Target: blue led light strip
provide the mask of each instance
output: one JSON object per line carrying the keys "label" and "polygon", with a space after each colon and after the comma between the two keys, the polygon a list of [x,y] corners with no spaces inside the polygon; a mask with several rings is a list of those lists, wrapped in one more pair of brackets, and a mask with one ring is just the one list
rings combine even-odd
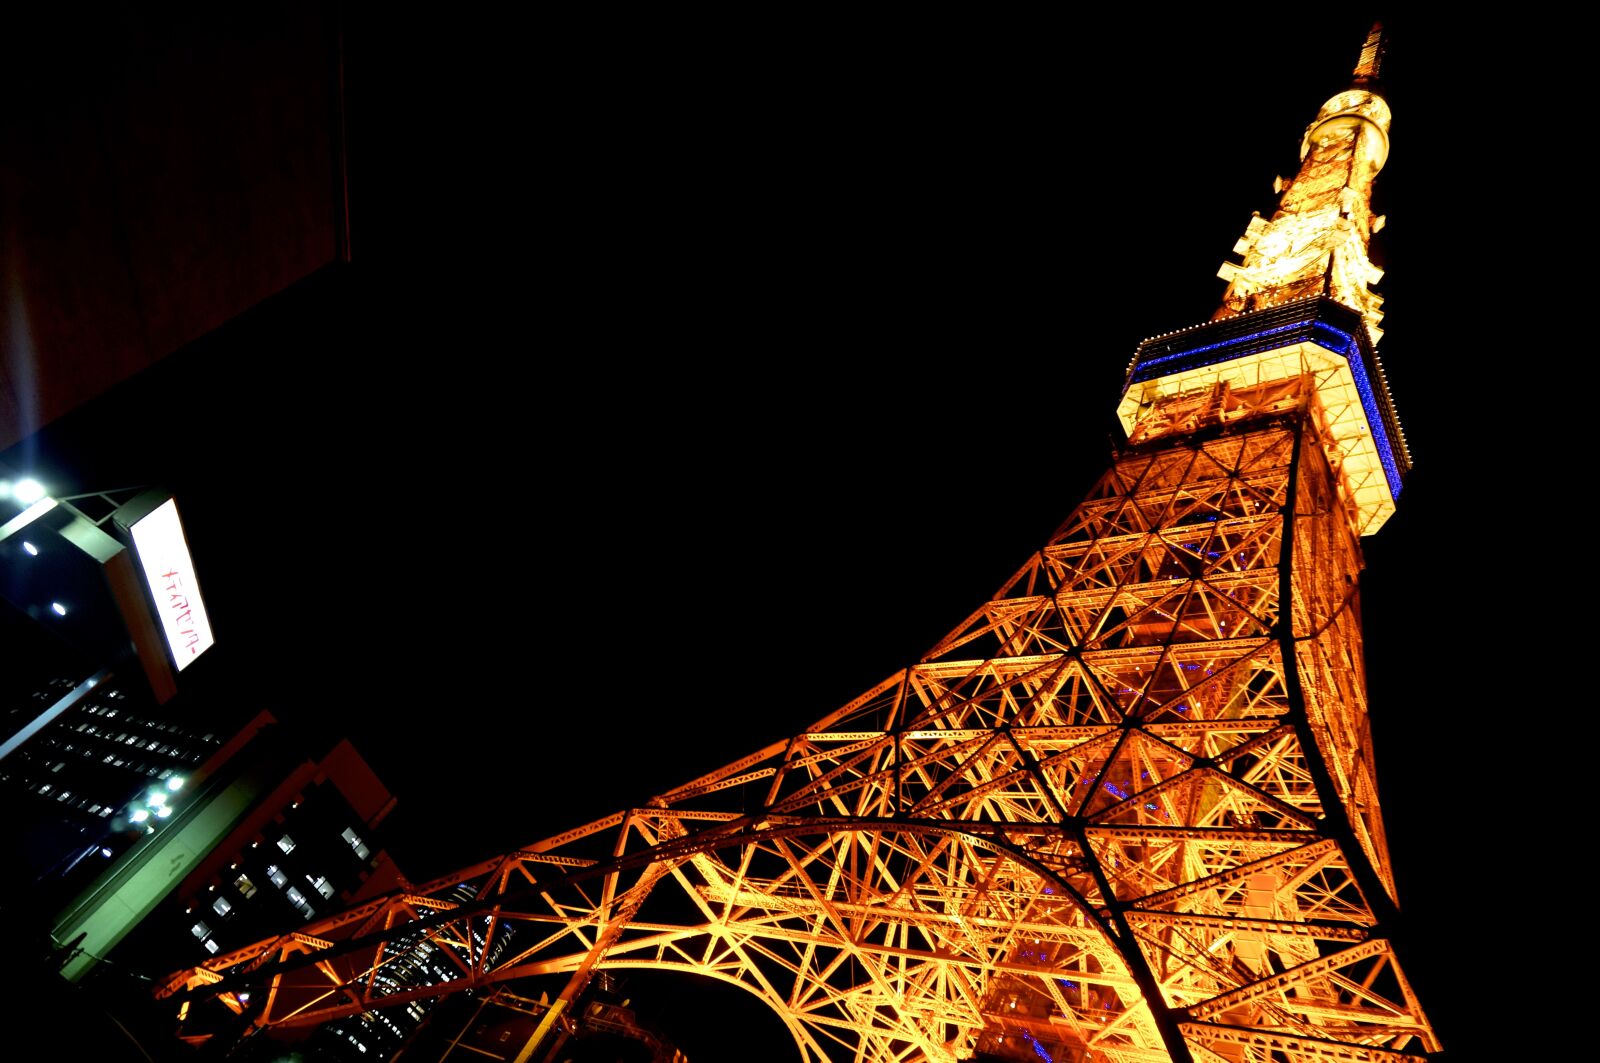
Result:
{"label": "blue led light strip", "polygon": [[1349,334],[1318,320],[1313,327],[1332,333],[1343,341],[1342,347],[1334,347],[1313,335],[1313,342],[1344,357],[1351,370],[1369,425],[1372,429],[1392,497],[1397,500],[1401,492],[1401,478],[1364,364],[1356,340]]}
{"label": "blue led light strip", "polygon": [[[1140,362],[1134,379],[1139,382],[1155,375],[1143,372],[1148,367],[1207,351],[1234,347],[1259,338],[1305,328],[1310,322],[1302,320],[1286,325],[1219,342],[1165,355],[1159,358]],[[1198,362],[1185,368],[1198,367],[1228,360],[1232,355],[1225,355]]]}
{"label": "blue led light strip", "polygon": [[[1344,358],[1351,370],[1368,423],[1371,428],[1392,498],[1398,499],[1401,492],[1401,477],[1393,452],[1357,342],[1351,335],[1320,320],[1301,321],[1173,353],[1138,363],[1131,382],[1142,382],[1158,375],[1150,368],[1178,359],[1184,359],[1183,369],[1199,368],[1232,360],[1245,354],[1237,348],[1269,337],[1309,329],[1311,334],[1305,338]],[[1193,356],[1210,351],[1221,352],[1212,357],[1190,362]],[[1320,329],[1332,334],[1335,341],[1316,335]],[[1288,343],[1260,348],[1262,351],[1276,349]]]}

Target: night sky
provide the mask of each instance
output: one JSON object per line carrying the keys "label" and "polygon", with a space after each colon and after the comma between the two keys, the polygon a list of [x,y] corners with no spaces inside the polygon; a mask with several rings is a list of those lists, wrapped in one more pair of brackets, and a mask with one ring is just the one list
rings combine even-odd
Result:
{"label": "night sky", "polygon": [[[1122,372],[1140,339],[1207,320],[1224,287],[1214,274],[1254,211],[1271,212],[1273,176],[1293,174],[1303,127],[1349,76],[1372,15],[1214,15],[1094,15],[1070,20],[931,15],[857,22],[718,19],[511,27],[461,21],[415,29],[351,23],[348,62],[352,262],[295,288],[6,454],[79,489],[161,482],[177,493],[218,639],[204,680],[283,716],[342,728],[400,799],[389,830],[399,865],[418,881],[632,804],[799,730],[918,656],[987,598],[1067,516],[1107,463]],[[1386,335],[1379,347],[1415,462],[1395,518],[1368,541],[1362,596],[1378,774],[1403,910],[1401,961],[1456,1059],[1485,1038],[1456,922],[1479,849],[1467,720],[1492,712],[1491,658],[1468,672],[1462,621],[1521,601],[1514,584],[1467,585],[1480,553],[1460,530],[1493,443],[1464,412],[1478,384],[1448,370],[1447,348],[1496,349],[1512,335],[1512,319],[1462,281],[1484,235],[1458,222],[1485,185],[1453,178],[1468,151],[1457,92],[1477,74],[1466,29],[1395,22],[1387,73],[1394,151],[1377,184]],[[695,1063],[749,1058],[726,1032],[701,1021],[674,1030]],[[641,979],[641,993],[687,1014],[734,1003]],[[186,405],[182,439],[140,410],[154,395]]]}

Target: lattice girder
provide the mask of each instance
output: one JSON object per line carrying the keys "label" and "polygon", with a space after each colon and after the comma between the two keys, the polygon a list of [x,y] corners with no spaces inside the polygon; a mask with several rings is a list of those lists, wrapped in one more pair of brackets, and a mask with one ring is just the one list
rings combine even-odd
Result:
{"label": "lattice girder", "polygon": [[[573,975],[570,992],[596,968],[648,967],[705,973],[755,993],[781,1017],[806,1061],[970,1058],[976,1051],[1124,1061],[1410,1059],[1436,1046],[1383,933],[1394,912],[1367,727],[1355,585],[1362,558],[1310,405],[1299,412],[1125,452],[1047,544],[919,662],[895,673],[808,729],[632,808],[433,882],[175,974],[161,992],[207,998],[270,981],[274,992],[250,1017],[261,1026],[303,1026],[425,995],[543,975]],[[426,990],[384,975],[389,964],[423,945],[448,957],[453,979]]]}

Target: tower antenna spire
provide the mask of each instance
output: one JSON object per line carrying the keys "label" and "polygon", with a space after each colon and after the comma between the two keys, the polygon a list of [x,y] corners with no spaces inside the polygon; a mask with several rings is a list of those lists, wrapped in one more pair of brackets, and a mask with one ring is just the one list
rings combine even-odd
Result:
{"label": "tower antenna spire", "polygon": [[1352,87],[1363,88],[1373,88],[1381,79],[1381,67],[1388,40],[1382,22],[1377,20],[1373,25],[1364,43],[1356,66],[1353,72]]}
{"label": "tower antenna spire", "polygon": [[1282,195],[1271,217],[1254,216],[1233,250],[1243,261],[1223,263],[1217,275],[1229,283],[1214,318],[1276,307],[1321,294],[1359,313],[1368,338],[1375,346],[1381,338],[1382,296],[1371,289],[1384,273],[1368,256],[1371,237],[1383,227],[1384,219],[1372,212],[1372,183],[1388,157],[1391,114],[1378,80],[1387,37],[1381,22],[1373,25],[1365,40],[1350,85],[1327,99],[1306,129],[1300,148],[1301,164],[1296,175],[1273,185]]}

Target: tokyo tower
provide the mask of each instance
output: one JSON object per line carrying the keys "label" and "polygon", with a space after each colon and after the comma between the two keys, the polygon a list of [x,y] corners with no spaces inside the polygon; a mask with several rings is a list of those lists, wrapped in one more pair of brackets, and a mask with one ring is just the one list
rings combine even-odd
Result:
{"label": "tokyo tower", "polygon": [[[1390,111],[1379,82],[1383,33],[1373,28],[1348,85],[1315,113],[1273,214],[1253,218],[1220,272],[1228,287],[1212,320],[1138,344],[1117,409],[1126,437],[1084,500],[991,598],[920,657],[799,733],[631,807],[169,976],[156,993],[183,1008],[214,997],[259,1029],[303,1028],[424,998],[557,975],[565,988],[539,1007],[510,1059],[556,1060],[582,993],[601,971],[657,968],[706,975],[754,993],[781,1019],[806,1063],[1042,1059],[1058,1063],[1402,1063],[1441,1050],[1391,939],[1398,904],[1374,774],[1358,603],[1362,542],[1393,514],[1409,458],[1375,350],[1383,314],[1368,243],[1381,226],[1370,193],[1389,151]],[[454,978],[419,986],[382,975],[420,942],[448,957]]]}

